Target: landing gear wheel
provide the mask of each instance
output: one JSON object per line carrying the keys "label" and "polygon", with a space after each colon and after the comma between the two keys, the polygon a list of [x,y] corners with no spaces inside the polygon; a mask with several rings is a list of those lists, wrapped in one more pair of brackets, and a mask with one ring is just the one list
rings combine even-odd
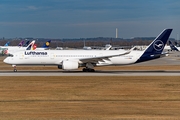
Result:
{"label": "landing gear wheel", "polygon": [[15,69],[12,71],[17,72],[16,65],[12,65],[12,67]]}
{"label": "landing gear wheel", "polygon": [[86,72],[95,72],[95,70],[93,69],[87,68],[83,68],[83,70],[81,71]]}
{"label": "landing gear wheel", "polygon": [[93,69],[91,69],[90,72],[95,72],[95,70]]}
{"label": "landing gear wheel", "polygon": [[83,68],[82,72],[83,71],[84,72],[88,72],[87,68]]}

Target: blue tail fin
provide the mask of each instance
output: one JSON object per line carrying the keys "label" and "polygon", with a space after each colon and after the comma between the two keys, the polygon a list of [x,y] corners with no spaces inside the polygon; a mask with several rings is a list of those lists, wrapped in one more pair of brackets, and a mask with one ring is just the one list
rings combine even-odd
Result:
{"label": "blue tail fin", "polygon": [[167,39],[168,40],[170,35],[172,31],[172,29],[166,29],[162,31],[155,39],[146,49],[137,62],[141,62],[149,60],[155,59],[160,57],[166,43],[167,43]]}
{"label": "blue tail fin", "polygon": [[26,50],[33,50],[33,45],[34,47],[35,40],[33,40],[26,48]]}
{"label": "blue tail fin", "polygon": [[28,46],[30,41],[29,40],[22,46],[27,47]]}
{"label": "blue tail fin", "polygon": [[169,43],[171,50],[175,51],[179,51],[173,43],[169,40]]}
{"label": "blue tail fin", "polygon": [[51,40],[48,40],[48,42],[47,40],[45,44],[44,42],[44,46],[43,44],[42,48],[48,48],[50,46]]}

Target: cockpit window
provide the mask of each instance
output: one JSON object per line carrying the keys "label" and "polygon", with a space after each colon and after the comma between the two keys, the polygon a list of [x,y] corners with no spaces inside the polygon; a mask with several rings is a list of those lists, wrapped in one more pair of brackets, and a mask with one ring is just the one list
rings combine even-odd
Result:
{"label": "cockpit window", "polygon": [[9,54],[8,57],[13,57],[14,55],[13,54]]}

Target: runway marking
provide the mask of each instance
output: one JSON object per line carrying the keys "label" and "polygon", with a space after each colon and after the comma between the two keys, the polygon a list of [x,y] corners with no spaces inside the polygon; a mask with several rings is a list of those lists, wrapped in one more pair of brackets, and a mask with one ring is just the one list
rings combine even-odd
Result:
{"label": "runway marking", "polygon": [[74,71],[20,71],[16,72],[10,71],[0,71],[0,76],[180,76],[180,71],[102,71],[90,72]]}

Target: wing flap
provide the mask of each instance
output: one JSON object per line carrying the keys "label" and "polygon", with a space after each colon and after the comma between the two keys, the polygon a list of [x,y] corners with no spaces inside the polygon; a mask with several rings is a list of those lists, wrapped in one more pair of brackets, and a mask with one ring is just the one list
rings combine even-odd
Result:
{"label": "wing flap", "polygon": [[120,54],[112,55],[104,56],[89,58],[85,58],[79,59],[80,63],[93,63],[104,62],[104,60],[110,61],[109,57],[110,58],[113,57],[122,56],[130,53],[132,51],[128,51]]}

